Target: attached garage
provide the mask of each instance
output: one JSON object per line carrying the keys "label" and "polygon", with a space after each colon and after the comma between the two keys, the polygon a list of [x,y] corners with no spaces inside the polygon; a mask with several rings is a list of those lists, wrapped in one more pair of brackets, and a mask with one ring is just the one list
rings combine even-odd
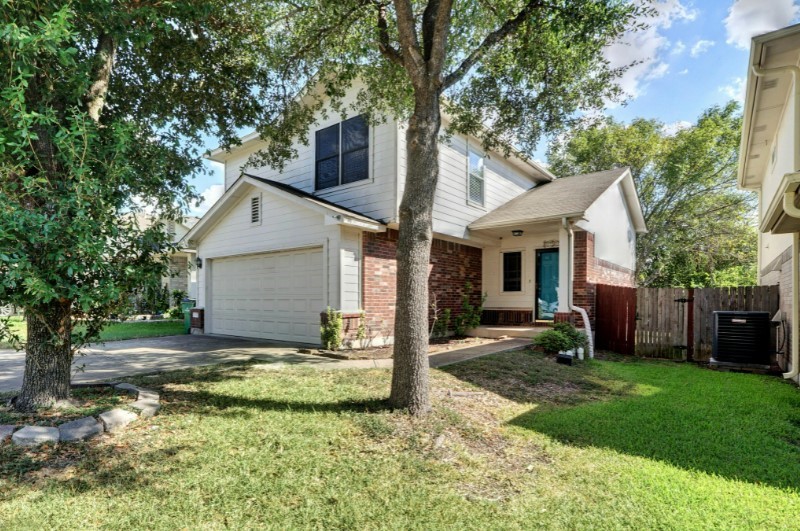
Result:
{"label": "attached garage", "polygon": [[321,246],[316,248],[214,259],[211,264],[211,302],[210,315],[211,333],[303,343],[319,343],[320,312],[325,309],[323,275],[323,252]]}

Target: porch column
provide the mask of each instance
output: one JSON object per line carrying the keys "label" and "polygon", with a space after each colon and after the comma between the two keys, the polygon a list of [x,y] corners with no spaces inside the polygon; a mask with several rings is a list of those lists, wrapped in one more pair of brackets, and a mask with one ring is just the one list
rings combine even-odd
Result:
{"label": "porch column", "polygon": [[569,247],[569,235],[567,230],[562,225],[559,229],[559,280],[557,292],[558,294],[558,313],[569,313],[568,298],[569,274],[570,270],[569,265],[569,257],[571,254],[571,250]]}

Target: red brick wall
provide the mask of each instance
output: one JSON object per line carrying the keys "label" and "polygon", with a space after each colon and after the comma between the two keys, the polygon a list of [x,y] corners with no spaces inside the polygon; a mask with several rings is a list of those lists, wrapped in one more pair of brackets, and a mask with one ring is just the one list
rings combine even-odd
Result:
{"label": "red brick wall", "polygon": [[[363,308],[366,313],[367,326],[373,334],[393,335],[394,319],[396,300],[396,253],[398,232],[390,229],[383,233],[363,233]],[[439,310],[450,308],[453,316],[460,312],[461,305],[461,296],[466,283],[470,282],[472,286],[472,304],[480,304],[482,289],[482,249],[439,239],[434,239],[432,244],[429,273],[429,289],[431,302],[435,293]]]}
{"label": "red brick wall", "polygon": [[[573,292],[573,304],[586,310],[589,316],[590,321],[594,326],[595,312],[596,284],[602,284],[629,287],[635,287],[635,272],[625,268],[595,257],[594,233],[577,230],[574,234],[574,269]],[[576,326],[583,326],[582,320],[578,314],[575,314]]]}

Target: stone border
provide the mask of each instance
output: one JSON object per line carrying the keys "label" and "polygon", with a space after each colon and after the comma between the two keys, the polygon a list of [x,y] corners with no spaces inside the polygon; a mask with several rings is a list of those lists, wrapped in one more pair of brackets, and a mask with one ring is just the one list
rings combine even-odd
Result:
{"label": "stone border", "polygon": [[[30,426],[0,425],[0,445],[10,438],[12,443],[19,446],[30,447],[47,443],[70,442],[85,440],[106,432],[113,433],[120,431],[137,418],[149,418],[155,415],[160,408],[160,395],[154,391],[123,382],[115,384],[107,384],[120,392],[124,392],[136,396],[136,400],[129,407],[138,410],[139,414],[119,408],[115,408],[100,414],[97,418],[89,416],[64,423],[56,427]],[[88,387],[94,385],[80,385],[80,387]]]}

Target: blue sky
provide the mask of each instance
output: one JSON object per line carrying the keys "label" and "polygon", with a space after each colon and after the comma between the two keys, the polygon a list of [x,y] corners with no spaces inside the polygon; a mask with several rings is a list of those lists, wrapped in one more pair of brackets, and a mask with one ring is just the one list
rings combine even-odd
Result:
{"label": "blue sky", "polygon": [[[731,99],[742,100],[751,37],[792,24],[800,19],[800,6],[793,0],[658,0],[655,4],[658,14],[645,21],[651,26],[647,30],[626,36],[623,41],[612,46],[605,53],[615,67],[638,62],[619,82],[629,97],[627,104],[608,109],[607,113],[619,120],[628,121],[636,117],[656,118],[664,122],[667,128],[676,129],[694,122],[702,111],[715,104],[723,104]],[[214,170],[211,175],[198,176],[192,183],[207,199],[193,214],[201,215],[223,192],[223,176],[219,165],[209,164]],[[544,159],[543,148],[533,156]],[[213,140],[209,140],[208,149],[215,147]]]}

